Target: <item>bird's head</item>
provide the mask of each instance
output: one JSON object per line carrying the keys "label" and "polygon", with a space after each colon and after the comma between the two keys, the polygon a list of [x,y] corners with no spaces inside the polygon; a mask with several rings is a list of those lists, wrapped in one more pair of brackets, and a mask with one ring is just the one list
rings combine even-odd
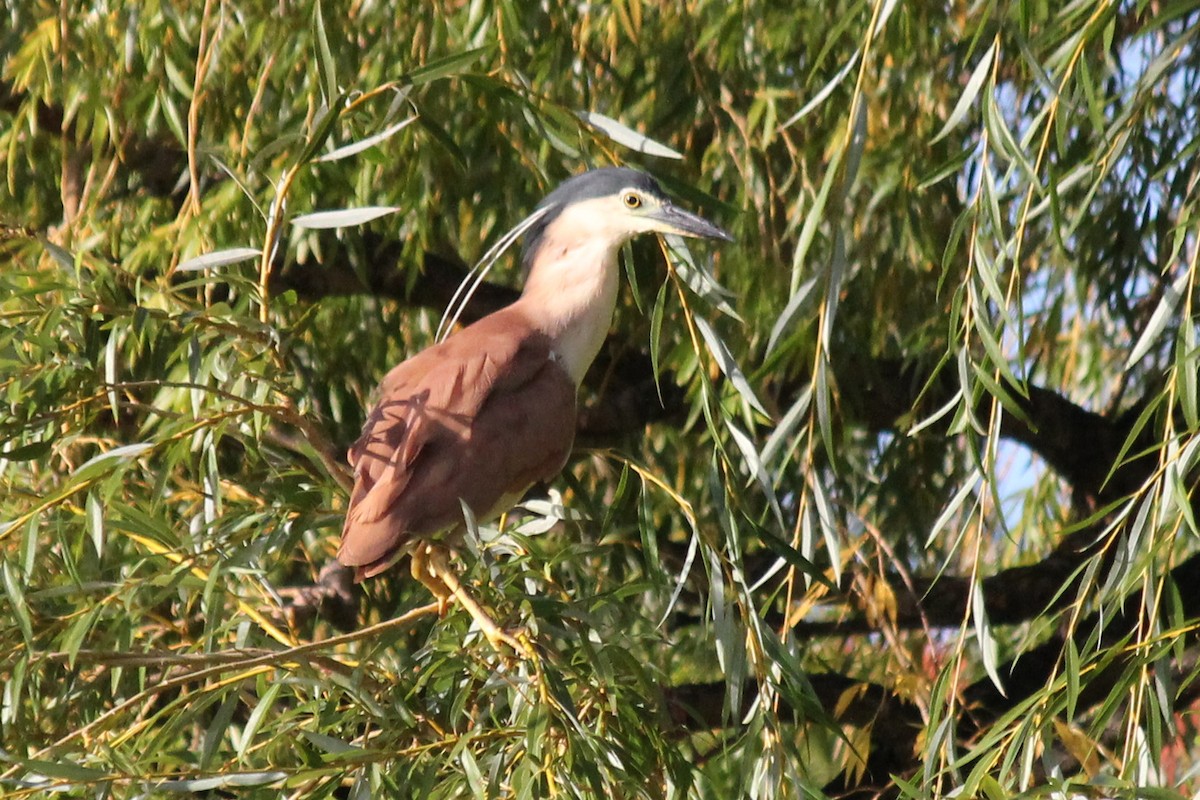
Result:
{"label": "bird's head", "polygon": [[699,216],[674,205],[653,178],[637,170],[615,167],[592,170],[570,178],[548,195],[537,208],[545,213],[529,230],[526,236],[523,261],[528,269],[547,256],[554,258],[557,254],[553,250],[591,244],[614,250],[636,235],[647,233],[673,234],[685,236],[733,241],[728,233]]}

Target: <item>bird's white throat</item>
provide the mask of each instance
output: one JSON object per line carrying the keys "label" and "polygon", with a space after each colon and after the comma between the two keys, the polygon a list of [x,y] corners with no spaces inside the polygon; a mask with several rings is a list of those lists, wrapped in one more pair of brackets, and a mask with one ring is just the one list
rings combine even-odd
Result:
{"label": "bird's white throat", "polygon": [[619,287],[618,251],[622,242],[594,240],[581,242],[547,242],[549,255],[534,265],[519,303],[528,315],[554,342],[553,348],[578,387],[606,338],[612,321]]}

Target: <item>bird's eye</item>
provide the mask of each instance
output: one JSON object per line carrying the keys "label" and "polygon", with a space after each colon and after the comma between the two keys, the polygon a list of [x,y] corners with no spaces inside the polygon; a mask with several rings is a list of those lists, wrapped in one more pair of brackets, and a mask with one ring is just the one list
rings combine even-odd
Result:
{"label": "bird's eye", "polygon": [[629,209],[638,209],[642,204],[642,199],[636,192],[627,192],[622,199],[625,207]]}

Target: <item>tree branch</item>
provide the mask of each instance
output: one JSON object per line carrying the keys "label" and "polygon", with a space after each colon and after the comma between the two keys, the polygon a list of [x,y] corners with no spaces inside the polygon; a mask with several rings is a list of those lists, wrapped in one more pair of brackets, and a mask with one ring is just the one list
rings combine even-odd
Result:
{"label": "tree branch", "polygon": [[[1019,386],[1009,383],[1004,386],[1018,408],[1004,415],[1000,435],[1025,446],[1045,460],[1079,495],[1088,497],[1097,507],[1130,494],[1142,485],[1152,468],[1152,459],[1129,460],[1116,471],[1112,469],[1132,429],[1138,412],[1129,412],[1113,418],[1087,410],[1051,390],[1031,384]],[[932,376],[925,365],[896,359],[864,359],[849,357],[835,361],[834,370],[842,386],[854,386],[856,391],[842,398],[848,421],[856,421],[873,431],[893,430],[913,414],[916,405],[932,410],[949,402],[960,387],[956,373],[945,369]],[[795,387],[799,382],[789,381],[782,386]],[[786,408],[787,396],[778,400]]]}

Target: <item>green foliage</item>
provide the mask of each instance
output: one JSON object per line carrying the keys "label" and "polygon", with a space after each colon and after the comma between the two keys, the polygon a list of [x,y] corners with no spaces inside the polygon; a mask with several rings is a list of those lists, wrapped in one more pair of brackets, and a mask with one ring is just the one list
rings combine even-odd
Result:
{"label": "green foliage", "polygon": [[[0,32],[0,393],[0,781],[11,796],[217,790],[262,797],[583,797],[1010,796],[1023,793],[1194,793],[1200,764],[1197,724],[1197,350],[1195,324],[1200,10],[1194,4],[786,2],[655,4],[403,3],[101,2],[78,8],[36,0],[6,8]],[[441,618],[403,568],[365,585],[355,632],[289,615],[289,587],[310,584],[333,555],[347,496],[342,457],[385,370],[434,338],[448,257],[472,264],[562,177],[606,163],[635,163],[738,236],[737,246],[636,245],[612,345],[587,383],[577,456],[547,502],[472,541],[463,576],[509,627],[525,629],[537,658],[500,659],[457,609]]]}

